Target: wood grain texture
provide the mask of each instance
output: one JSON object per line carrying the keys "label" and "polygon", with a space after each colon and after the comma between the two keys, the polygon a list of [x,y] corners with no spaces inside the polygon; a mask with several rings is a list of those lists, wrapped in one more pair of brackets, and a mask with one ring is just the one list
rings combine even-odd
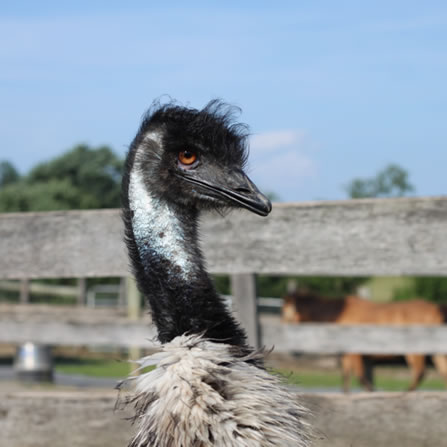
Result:
{"label": "wood grain texture", "polygon": [[130,422],[124,420],[122,414],[114,412],[114,405],[116,398],[116,393],[90,392],[31,392],[0,394],[0,446],[11,447],[64,447],[68,445],[72,447],[98,447],[102,446],[115,447],[121,447],[126,446],[130,438],[132,428]]}
{"label": "wood grain texture", "polygon": [[0,215],[0,252],[5,255],[0,256],[0,278],[76,277],[109,276],[124,276],[127,271],[127,259],[123,242],[122,224],[117,210],[100,210],[96,211],[79,211],[36,213],[15,213]]}
{"label": "wood grain texture", "polygon": [[[72,346],[87,345],[87,346],[110,345],[127,347],[131,346],[152,348],[156,339],[156,331],[148,315],[136,320],[127,318],[124,310],[118,311],[84,308],[73,306],[29,305],[20,305],[0,304],[0,342],[17,344],[31,340],[37,343]],[[274,347],[274,352],[297,352],[329,354],[333,353],[354,352],[385,354],[420,353],[447,353],[447,326],[416,326],[396,327],[374,326],[345,326],[330,324],[304,324],[291,325],[281,324],[278,317],[260,315],[261,344],[269,348]]]}
{"label": "wood grain texture", "polygon": [[[210,271],[216,273],[262,273],[317,275],[442,275],[447,273],[447,197],[435,198],[374,199],[275,205],[270,216],[264,219],[246,212],[234,212],[224,218],[217,215],[203,216],[202,243]],[[0,215],[0,278],[127,276],[129,271],[126,252],[122,240],[123,229],[118,210],[97,210],[41,213],[7,214]]]}
{"label": "wood grain texture", "polygon": [[[366,447],[391,446],[420,447],[424,446],[437,447],[444,446],[447,438],[447,426],[444,421],[447,404],[447,393],[439,392],[419,392],[417,393],[381,393],[348,395],[332,394],[297,394],[297,399],[312,410],[314,414],[312,421],[318,435],[313,447]],[[80,392],[67,392],[44,391],[40,392],[0,393],[0,445],[11,447],[96,447],[100,446],[117,447],[126,446],[133,430],[130,421],[124,419],[128,414],[113,410],[117,394],[113,392],[84,391]]]}
{"label": "wood grain texture", "polygon": [[132,346],[153,347],[157,332],[148,315],[136,321],[130,320],[126,314],[126,310],[95,309],[72,306],[35,305],[15,305],[0,303],[0,342],[5,343],[18,344],[30,341],[37,343],[52,345],[81,346],[116,346],[127,347]]}
{"label": "wood grain texture", "polygon": [[275,352],[293,352],[326,354],[343,353],[388,354],[421,353],[429,354],[440,353],[447,354],[447,325],[433,326],[382,326],[368,325],[344,326],[337,324],[313,324],[309,323],[295,324],[282,324],[275,318],[264,316],[261,320],[262,342],[268,346],[274,346]]}
{"label": "wood grain texture", "polygon": [[255,275],[251,274],[233,274],[231,276],[232,304],[234,315],[246,332],[248,344],[253,347],[258,348],[261,346],[257,304],[256,281]]}
{"label": "wood grain texture", "polygon": [[238,273],[246,272],[313,275],[413,275],[446,274],[447,267],[447,198],[406,198],[402,199],[375,199],[276,205],[268,218],[262,218],[246,213],[236,213],[224,219],[211,219],[204,221],[204,246],[212,271]]}
{"label": "wood grain texture", "polygon": [[321,437],[313,447],[386,447],[391,446],[414,447],[439,447],[447,445],[447,426],[444,421],[447,404],[447,392],[388,393],[380,393],[362,393],[350,395],[334,394],[326,394],[304,395],[300,398],[314,413],[314,428],[320,433]]}

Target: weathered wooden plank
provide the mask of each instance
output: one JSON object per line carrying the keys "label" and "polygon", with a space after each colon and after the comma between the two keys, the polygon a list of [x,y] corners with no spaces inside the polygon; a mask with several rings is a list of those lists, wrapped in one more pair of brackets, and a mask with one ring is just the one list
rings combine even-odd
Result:
{"label": "weathered wooden plank", "polygon": [[312,324],[306,323],[293,325],[289,324],[282,324],[272,318],[262,318],[261,323],[263,343],[269,346],[273,345],[278,352],[294,352],[328,354],[339,353],[389,354],[420,353],[432,354],[437,353],[447,353],[447,325],[435,326],[383,326],[367,325],[345,326],[334,324]]}
{"label": "weathered wooden plank", "polygon": [[0,445],[11,447],[63,447],[69,445],[73,447],[98,447],[102,446],[115,447],[122,447],[127,445],[131,434],[132,427],[130,421],[125,421],[122,414],[114,412],[114,405],[116,398],[116,393],[105,393],[90,391],[84,392],[32,392],[0,394],[0,428],[1,434]]}
{"label": "weathered wooden plank", "polygon": [[10,321],[2,321],[0,328],[0,339],[2,343],[20,344],[31,341],[36,343],[52,345],[81,346],[107,346],[130,347],[153,347],[155,343],[151,342],[156,338],[156,331],[154,326],[129,321],[115,323],[103,323],[89,324],[81,322],[61,322],[59,321],[22,323]]}
{"label": "weathered wooden plank", "polygon": [[[401,445],[406,447],[443,446],[447,437],[447,425],[444,420],[447,406],[447,393],[439,392],[419,392],[417,393],[378,393],[350,395],[330,394],[297,394],[297,399],[312,410],[314,415],[311,421],[318,435],[312,447],[345,447],[350,446],[369,447]],[[1,444],[10,447],[64,447],[68,444],[72,447],[96,447],[100,446],[119,447],[126,446],[133,429],[130,422],[123,417],[129,414],[113,410],[117,393],[103,391],[65,392],[45,391],[47,392],[20,392],[0,394],[0,420]]]}
{"label": "weathered wooden plank", "polygon": [[319,432],[322,438],[316,442],[314,447],[377,447],[394,446],[417,447],[440,447],[446,445],[447,433],[447,426],[443,420],[447,406],[447,392],[417,392],[415,393],[376,393],[348,395],[335,394],[315,395],[304,395],[301,399],[307,406],[313,410],[315,416],[313,420],[315,429]]}
{"label": "weathered wooden plank", "polygon": [[29,279],[21,279],[20,282],[20,294],[19,299],[20,303],[25,304],[29,303],[30,299],[30,283]]}
{"label": "weathered wooden plank", "polygon": [[125,277],[121,277],[120,280],[119,286],[118,305],[119,307],[123,307],[125,305],[127,296],[127,278]]}
{"label": "weathered wooden plank", "polygon": [[0,307],[0,342],[5,343],[19,344],[29,341],[42,344],[76,346],[88,345],[93,346],[109,345],[127,347],[132,346],[149,347],[153,346],[156,335],[155,327],[151,323],[150,317],[146,315],[135,322],[129,319],[125,309],[116,310],[106,309],[93,309],[74,306],[26,305],[13,305],[2,303]]}
{"label": "weathered wooden plank", "polygon": [[447,198],[406,198],[402,199],[375,199],[276,205],[268,218],[262,218],[246,213],[235,213],[224,219],[204,220],[204,245],[209,264],[213,271],[242,273],[246,272],[311,275],[444,275],[447,271]]}
{"label": "weathered wooden plank", "polygon": [[[447,197],[428,198],[375,199],[275,205],[270,217],[262,218],[243,212],[234,212],[224,218],[214,215],[204,217],[202,228],[203,247],[210,271],[217,273],[264,273],[318,275],[442,275],[447,272]],[[116,276],[128,276],[128,263],[122,239],[123,232],[118,210],[97,210],[42,213],[4,214],[0,216],[0,278],[10,278]]]}
{"label": "weathered wooden plank", "polygon": [[[4,305],[0,306],[0,343],[22,343],[28,341],[39,343],[57,345],[105,345],[145,347],[153,347],[156,334],[155,328],[151,324],[148,315],[144,319],[130,320],[122,312],[72,307]],[[303,324],[291,325],[281,324],[278,317],[268,316],[260,316],[262,344],[269,348],[274,346],[275,352],[333,353],[352,352],[387,354],[418,353],[447,353],[447,325],[439,326],[410,326],[400,327],[370,326],[343,326],[331,324]]]}
{"label": "weathered wooden plank", "polygon": [[78,278],[77,283],[78,281],[77,290],[77,304],[81,306],[85,305],[87,301],[87,279],[85,278]]}
{"label": "weathered wooden plank", "polygon": [[141,296],[134,278],[130,276],[126,278],[127,303],[128,315],[129,319],[133,320],[137,320],[141,316],[142,308],[142,303]]}
{"label": "weathered wooden plank", "polygon": [[0,278],[76,277],[103,276],[124,276],[127,269],[127,260],[124,246],[122,226],[118,210],[102,210],[98,211],[81,211],[38,213],[14,213],[1,215],[0,222]]}
{"label": "weathered wooden plank", "polygon": [[233,310],[237,319],[245,330],[247,335],[247,340],[250,345],[256,348],[260,347],[260,339],[258,315],[257,305],[256,278],[254,274],[234,274],[231,276],[232,304]]}

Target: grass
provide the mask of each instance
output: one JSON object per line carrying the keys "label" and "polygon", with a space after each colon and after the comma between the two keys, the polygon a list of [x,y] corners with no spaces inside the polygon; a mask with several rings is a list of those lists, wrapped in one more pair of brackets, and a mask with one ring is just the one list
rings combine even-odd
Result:
{"label": "grass", "polygon": [[61,373],[79,375],[84,375],[92,377],[113,378],[124,378],[131,372],[133,365],[125,361],[97,359],[82,359],[84,360],[71,361],[66,361],[60,364],[56,364],[55,368],[56,372]]}
{"label": "grass", "polygon": [[[63,363],[56,363],[56,371],[60,373],[83,375],[93,377],[118,378],[124,378],[131,372],[133,365],[125,361],[112,360],[108,359],[80,359],[71,361],[67,360]],[[340,390],[342,386],[342,381],[340,371],[314,372],[309,371],[293,372],[282,370],[274,370],[279,374],[291,385],[295,385],[305,388],[333,388]],[[391,391],[405,391],[410,383],[410,374],[405,374],[409,370],[401,368],[397,370],[392,368],[385,369],[383,368],[376,373],[376,387],[378,390]],[[438,377],[428,377],[422,383],[419,389],[428,390],[445,390],[446,387],[443,380]],[[353,379],[352,388],[358,388],[359,384]]]}
{"label": "grass", "polygon": [[288,384],[308,388],[341,388],[342,383],[341,379],[341,375],[335,372],[289,372],[281,370],[274,371],[284,378]]}
{"label": "grass", "polygon": [[[333,388],[342,389],[342,382],[341,373],[337,371],[323,372],[310,372],[306,371],[302,372],[285,373],[284,371],[278,371],[287,381],[290,384],[299,386],[303,388]],[[395,371],[383,371],[375,374],[375,386],[377,390],[388,391],[406,391],[411,381],[410,374],[406,377],[396,377]],[[446,390],[445,382],[441,378],[435,377],[429,377],[422,381],[421,386],[417,389],[424,390]],[[351,389],[361,387],[355,378],[351,383]]]}

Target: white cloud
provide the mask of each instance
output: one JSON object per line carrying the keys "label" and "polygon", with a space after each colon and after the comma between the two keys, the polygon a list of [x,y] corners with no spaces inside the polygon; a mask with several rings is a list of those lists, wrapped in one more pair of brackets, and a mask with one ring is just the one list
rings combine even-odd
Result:
{"label": "white cloud", "polygon": [[252,178],[262,191],[276,193],[282,201],[293,201],[302,200],[307,197],[312,196],[312,191],[318,181],[318,167],[314,160],[303,154],[292,152],[278,153],[276,156],[262,162],[253,164],[253,174]]}
{"label": "white cloud", "polygon": [[264,179],[269,178],[269,183],[273,177],[275,182],[286,183],[290,183],[291,179],[293,184],[300,179],[314,177],[317,172],[316,162],[307,155],[295,152],[286,152],[284,153],[279,153],[274,157],[271,158],[256,165],[253,169],[257,176],[260,176]]}
{"label": "white cloud", "polygon": [[250,138],[250,146],[252,150],[266,152],[286,146],[299,145],[305,140],[306,133],[301,130],[283,130],[279,131],[272,131],[254,135]]}
{"label": "white cloud", "polygon": [[251,172],[255,181],[266,191],[274,191],[284,200],[293,200],[300,196],[300,191],[307,188],[318,176],[318,167],[314,155],[317,145],[305,130],[284,130],[262,133],[251,137]]}

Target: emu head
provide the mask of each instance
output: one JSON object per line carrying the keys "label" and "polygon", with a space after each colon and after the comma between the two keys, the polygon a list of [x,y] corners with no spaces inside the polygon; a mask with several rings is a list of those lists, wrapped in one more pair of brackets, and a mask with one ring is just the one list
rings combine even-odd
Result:
{"label": "emu head", "polygon": [[158,199],[180,206],[198,210],[209,209],[220,209],[228,207],[241,207],[263,216],[267,215],[271,210],[271,202],[257,188],[244,172],[244,168],[247,157],[247,126],[233,122],[234,108],[214,99],[202,110],[181,107],[173,104],[155,106],[155,110],[150,110],[133,143],[137,150],[138,162],[147,190]]}

